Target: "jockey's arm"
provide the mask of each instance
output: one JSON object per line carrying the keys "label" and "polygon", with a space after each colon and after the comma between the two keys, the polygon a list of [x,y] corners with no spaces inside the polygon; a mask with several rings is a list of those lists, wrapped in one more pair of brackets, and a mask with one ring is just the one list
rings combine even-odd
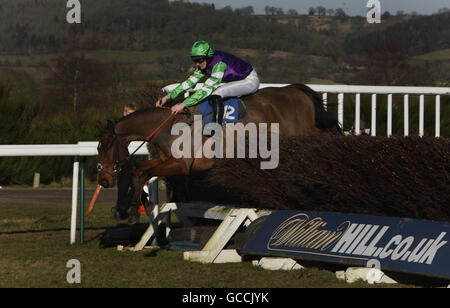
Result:
{"label": "jockey's arm", "polygon": [[222,81],[227,65],[223,62],[219,62],[213,67],[211,75],[204,83],[201,89],[197,91],[192,95],[186,99],[182,102],[188,107],[193,106],[197,104],[213,93],[218,87]]}
{"label": "jockey's arm", "polygon": [[181,83],[173,90],[167,95],[169,99],[174,99],[185,92],[186,91],[190,89],[194,89],[196,84],[198,83],[200,79],[204,77],[204,76],[200,69],[198,69],[194,71],[194,72],[187,80],[182,83]]}

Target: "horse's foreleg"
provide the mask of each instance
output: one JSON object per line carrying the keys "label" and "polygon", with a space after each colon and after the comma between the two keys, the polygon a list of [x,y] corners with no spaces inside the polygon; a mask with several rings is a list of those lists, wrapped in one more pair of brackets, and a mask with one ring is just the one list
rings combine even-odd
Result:
{"label": "horse's foreleg", "polygon": [[[138,165],[134,170],[133,175],[134,194],[132,198],[132,203],[130,208],[130,212],[129,223],[134,224],[139,221],[139,216],[138,209],[141,203],[141,199],[143,191],[143,187],[146,182],[150,179],[149,169],[145,170],[139,169]],[[150,205],[148,202],[144,202],[146,209],[147,213],[151,212],[154,209],[149,209]]]}
{"label": "horse's foreleg", "polygon": [[188,175],[189,173],[189,166],[186,160],[182,159],[176,159],[172,157],[172,158],[169,159],[154,167],[149,170],[149,172],[152,176],[156,176],[163,177],[177,175]]}
{"label": "horse's foreleg", "polygon": [[[163,162],[161,159],[152,159],[152,160],[137,164],[133,173],[133,183],[135,187],[135,192],[130,212],[129,224],[134,224],[138,222],[139,217],[138,208],[140,204],[143,186],[151,177],[156,176],[162,177],[176,175],[189,175],[189,170],[186,160],[171,158]],[[152,213],[155,204],[147,206],[146,210],[147,214]]]}
{"label": "horse's foreleg", "polygon": [[154,158],[156,159],[152,159],[137,163],[136,166],[136,171],[139,172],[143,172],[156,166],[159,164],[161,164],[162,160],[159,158]]}

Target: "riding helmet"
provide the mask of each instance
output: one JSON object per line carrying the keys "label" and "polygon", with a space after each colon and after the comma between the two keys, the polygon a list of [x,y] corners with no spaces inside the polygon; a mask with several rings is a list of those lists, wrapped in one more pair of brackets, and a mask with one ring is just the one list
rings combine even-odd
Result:
{"label": "riding helmet", "polygon": [[190,56],[193,57],[197,57],[201,56],[206,57],[211,57],[213,56],[215,51],[209,43],[203,40],[201,40],[194,43],[191,49]]}

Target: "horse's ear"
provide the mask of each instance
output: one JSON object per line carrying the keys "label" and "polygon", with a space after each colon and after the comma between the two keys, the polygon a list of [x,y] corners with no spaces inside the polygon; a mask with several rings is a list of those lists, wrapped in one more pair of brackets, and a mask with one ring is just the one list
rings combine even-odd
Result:
{"label": "horse's ear", "polygon": [[99,120],[98,122],[97,120],[96,125],[100,132],[101,131],[103,130],[103,126],[101,122]]}
{"label": "horse's ear", "polygon": [[163,98],[166,94],[167,93],[162,90],[160,90],[157,94],[157,99],[159,99]]}
{"label": "horse's ear", "polygon": [[114,129],[114,125],[112,121],[110,120],[108,120],[107,123],[106,128],[110,130],[113,130]]}

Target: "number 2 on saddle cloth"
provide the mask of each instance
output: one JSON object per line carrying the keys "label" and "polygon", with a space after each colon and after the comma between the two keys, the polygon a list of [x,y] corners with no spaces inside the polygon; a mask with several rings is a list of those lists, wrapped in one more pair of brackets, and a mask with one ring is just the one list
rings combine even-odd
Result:
{"label": "number 2 on saddle cloth", "polygon": [[[245,119],[248,115],[247,110],[245,104],[242,99],[233,97],[224,100],[223,124],[230,123],[234,123],[239,122]],[[209,102],[209,98],[207,98],[199,103],[198,107],[203,117],[204,125],[205,125],[213,121],[215,121],[214,116],[218,112],[213,110],[214,107],[217,108],[216,106],[211,106]]]}

